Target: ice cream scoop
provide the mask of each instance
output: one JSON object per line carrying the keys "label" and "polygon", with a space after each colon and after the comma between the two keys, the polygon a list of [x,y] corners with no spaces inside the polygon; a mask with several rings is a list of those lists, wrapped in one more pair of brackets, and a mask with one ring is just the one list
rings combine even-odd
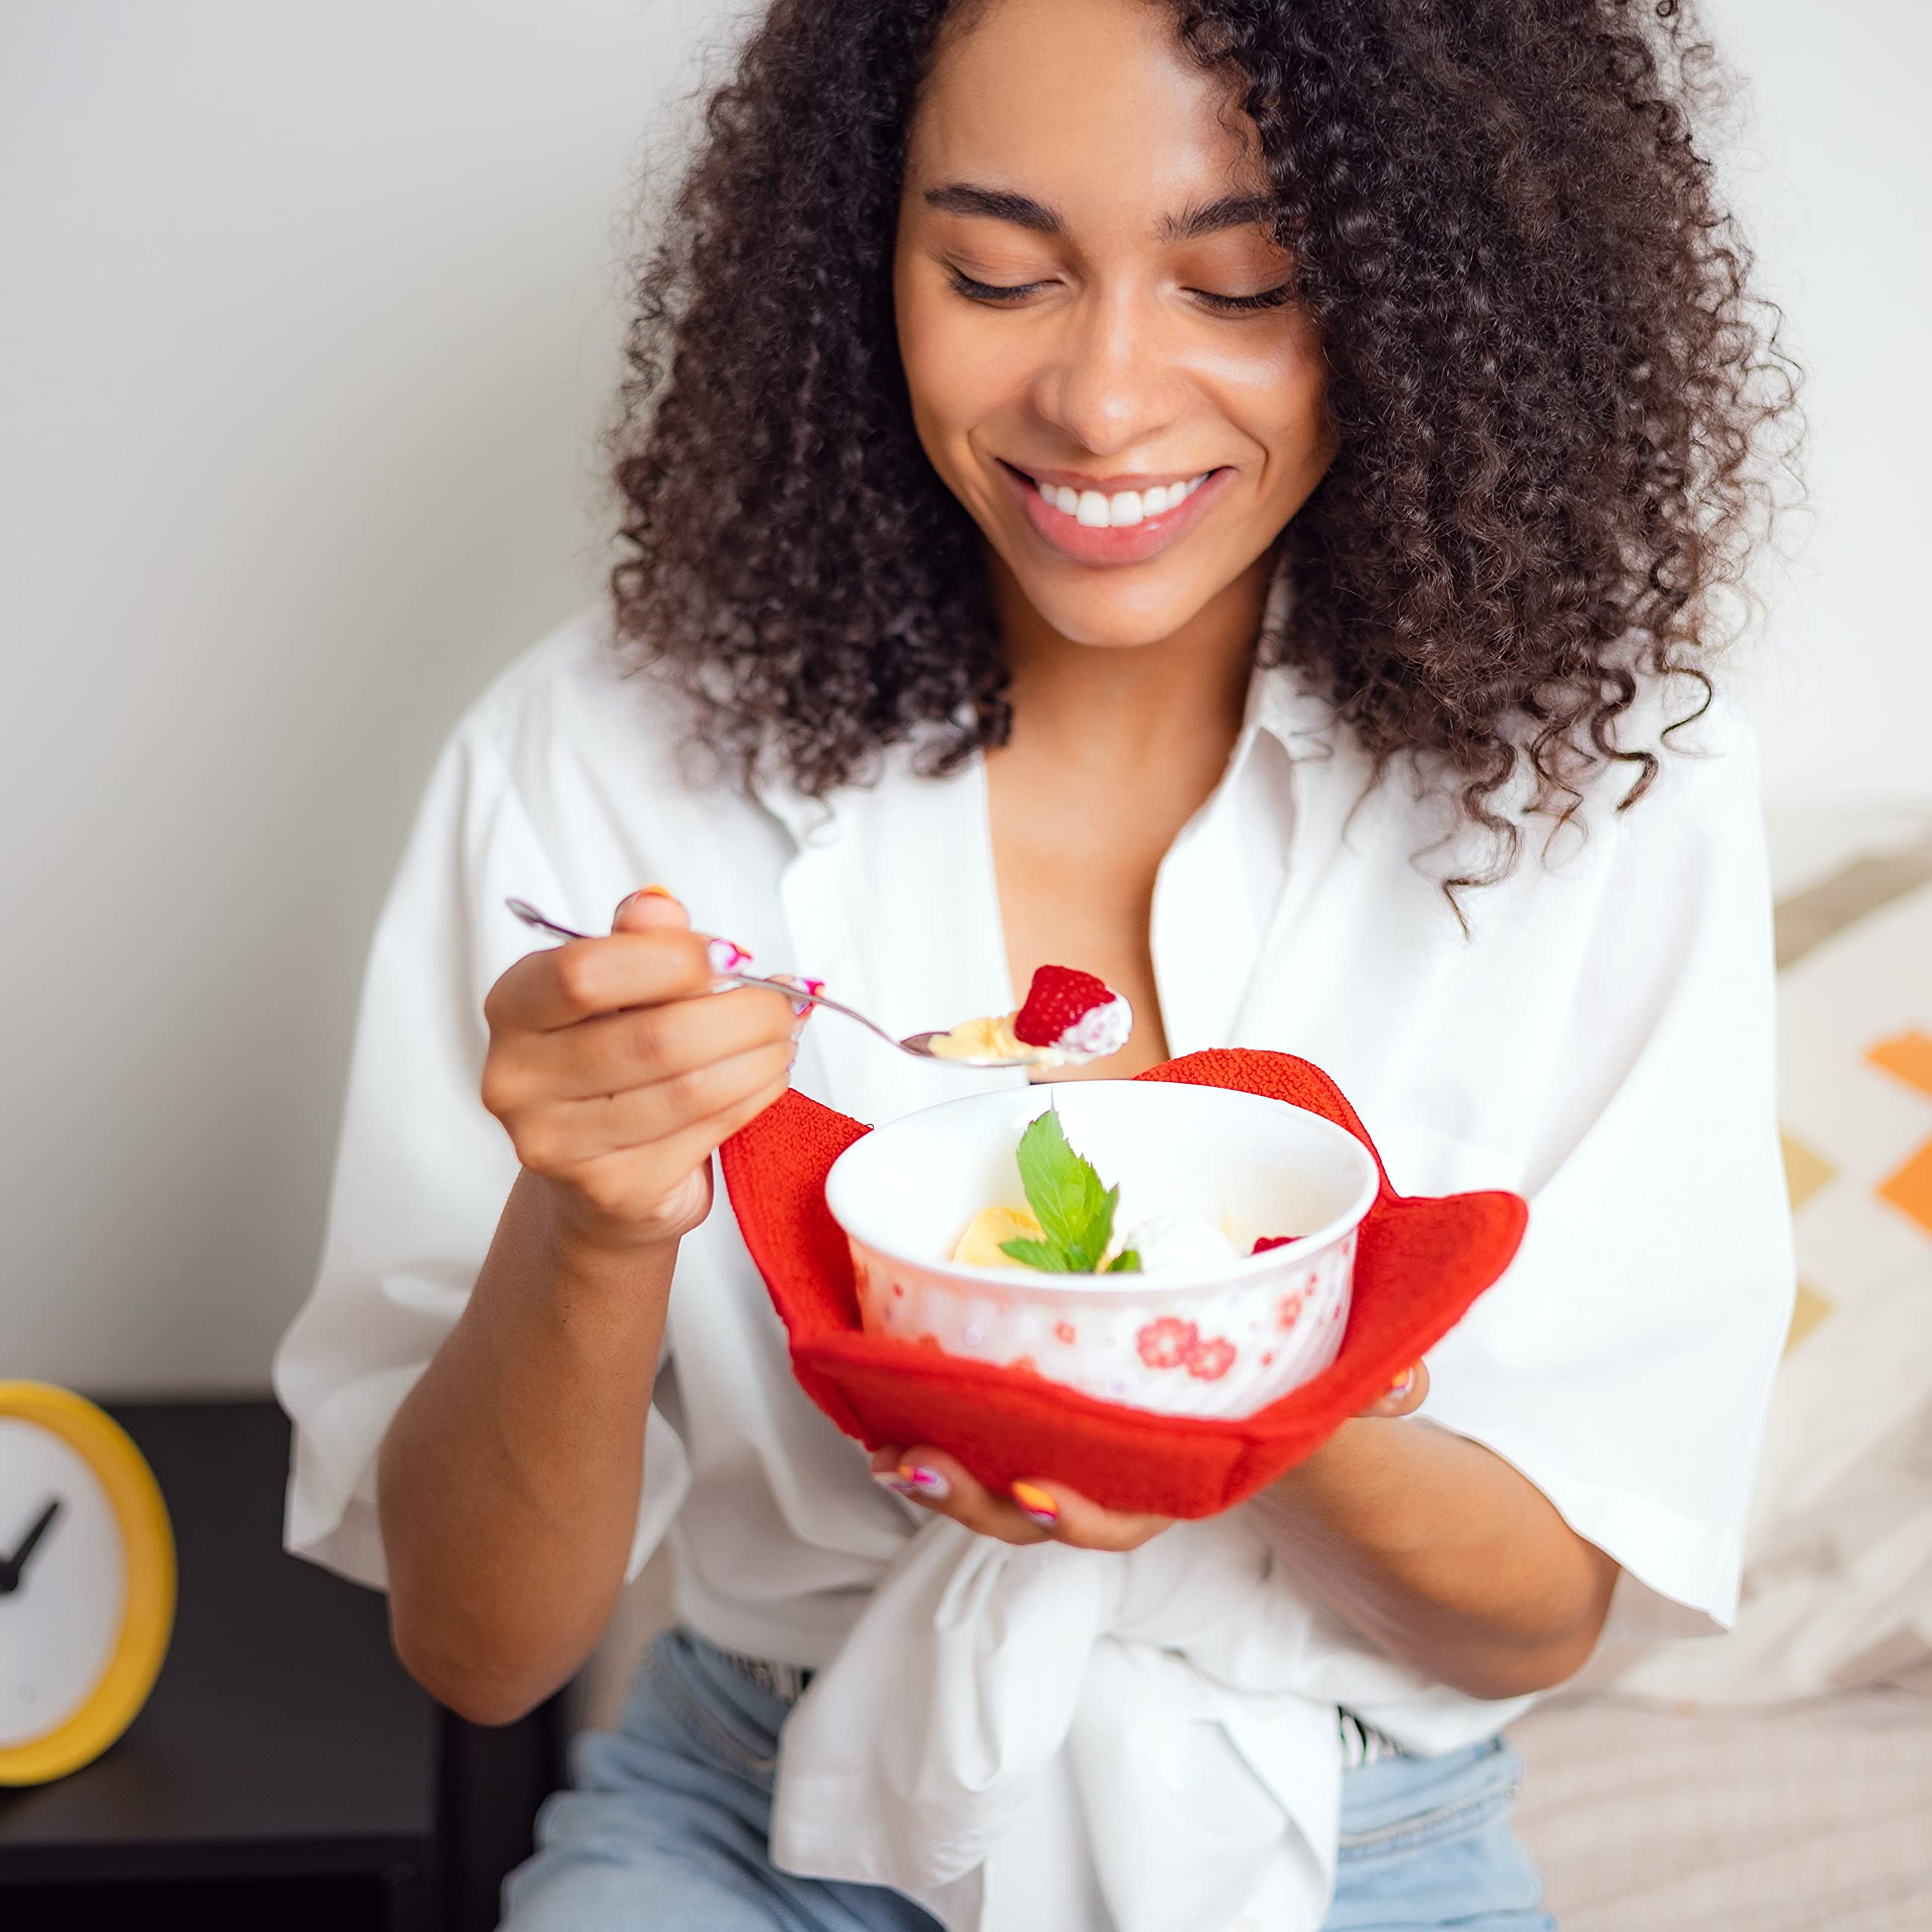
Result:
{"label": "ice cream scoop", "polygon": [[1081,1064],[1120,1052],[1131,1036],[1134,1020],[1131,1004],[1094,975],[1053,964],[1036,969],[1023,1004],[1012,1014],[971,1019],[930,1038],[930,1049],[935,1055],[977,1065],[1022,1064],[1045,1066]]}
{"label": "ice cream scoop", "polygon": [[1218,1223],[1206,1217],[1175,1213],[1153,1216],[1124,1230],[1119,1239],[1121,1246],[1139,1252],[1143,1273],[1155,1278],[1190,1276],[1223,1268],[1243,1258],[1244,1252]]}

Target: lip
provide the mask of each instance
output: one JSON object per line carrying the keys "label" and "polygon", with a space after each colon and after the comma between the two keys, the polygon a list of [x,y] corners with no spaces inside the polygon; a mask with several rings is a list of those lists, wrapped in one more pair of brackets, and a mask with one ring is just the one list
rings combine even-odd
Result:
{"label": "lip", "polygon": [[1134,526],[1097,528],[1084,525],[1045,503],[1032,480],[1002,460],[998,464],[1038,536],[1058,554],[1075,561],[1094,565],[1122,565],[1145,561],[1162,552],[1204,516],[1235,475],[1232,469],[1223,466],[1208,472],[1206,481],[1179,506]]}

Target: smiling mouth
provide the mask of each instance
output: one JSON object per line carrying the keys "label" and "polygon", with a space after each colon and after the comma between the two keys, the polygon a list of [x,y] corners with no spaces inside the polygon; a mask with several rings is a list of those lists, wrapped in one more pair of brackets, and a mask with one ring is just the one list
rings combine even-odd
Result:
{"label": "smiling mouth", "polygon": [[1070,486],[1042,484],[1015,465],[1004,465],[1038,494],[1043,503],[1072,521],[1091,528],[1127,528],[1153,520],[1177,508],[1217,472],[1218,466],[1203,471],[1183,481],[1143,491],[1123,491],[1106,494],[1094,490],[1077,491]]}

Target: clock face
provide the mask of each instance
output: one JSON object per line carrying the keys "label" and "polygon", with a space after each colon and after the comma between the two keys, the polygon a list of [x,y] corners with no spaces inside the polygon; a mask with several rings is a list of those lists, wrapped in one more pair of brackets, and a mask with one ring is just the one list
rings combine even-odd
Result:
{"label": "clock face", "polygon": [[98,1686],[117,1647],[127,1606],[127,1566],[121,1527],[108,1493],[87,1461],[59,1435],[34,1422],[0,1415],[0,1750],[31,1743],[70,1719]]}

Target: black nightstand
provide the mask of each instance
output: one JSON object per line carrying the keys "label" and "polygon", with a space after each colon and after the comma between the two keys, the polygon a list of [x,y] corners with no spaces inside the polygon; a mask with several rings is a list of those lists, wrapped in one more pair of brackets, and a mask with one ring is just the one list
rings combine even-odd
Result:
{"label": "black nightstand", "polygon": [[555,1703],[504,1730],[478,1730],[445,1712],[404,1673],[389,1648],[384,1599],[283,1553],[279,1543],[289,1426],[272,1403],[120,1404],[112,1409],[152,1465],[174,1518],[181,1574],[174,1639],[154,1695],[125,1737],[97,1762],[53,1786],[0,1794],[0,1923],[11,1932],[161,1932],[178,1924],[198,1931],[488,1932],[501,1875],[527,1853],[534,1805],[560,1780],[561,1713]]}

